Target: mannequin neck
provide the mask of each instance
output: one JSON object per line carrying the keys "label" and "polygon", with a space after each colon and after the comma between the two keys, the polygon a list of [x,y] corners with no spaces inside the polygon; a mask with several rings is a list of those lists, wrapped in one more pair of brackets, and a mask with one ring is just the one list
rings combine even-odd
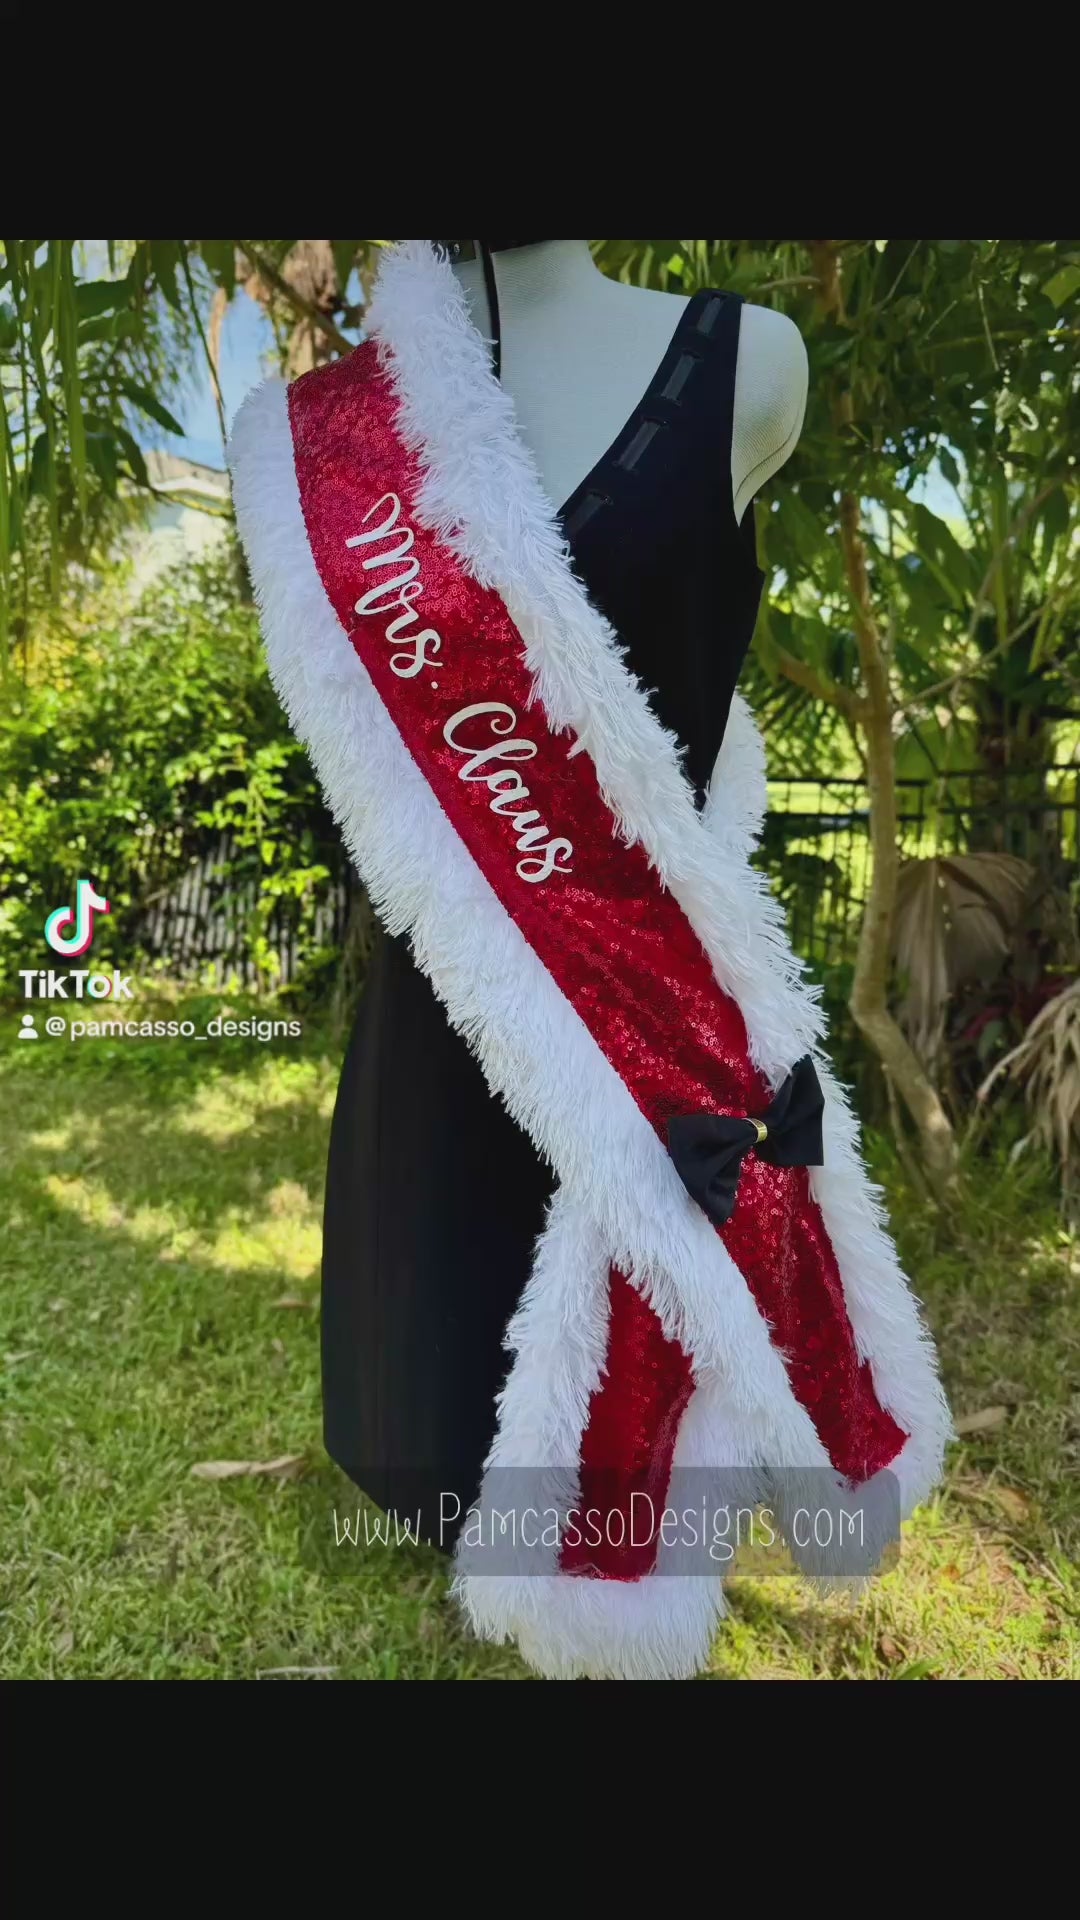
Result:
{"label": "mannequin neck", "polygon": [[[491,256],[499,305],[500,330],[505,341],[515,318],[526,310],[538,315],[544,308],[580,308],[600,302],[611,284],[594,264],[587,240],[548,240],[498,252]],[[455,264],[454,272],[464,291],[473,321],[485,338],[491,338],[494,330],[480,257]]]}
{"label": "mannequin neck", "polygon": [[[497,297],[502,386],[513,403],[523,440],[535,459],[553,505],[564,502],[614,441],[655,373],[684,303],[669,294],[627,287],[606,276],[595,266],[586,240],[552,240],[496,251],[491,257]],[[488,303],[481,257],[453,266],[473,323],[484,340],[493,341],[495,328]]]}
{"label": "mannequin neck", "polygon": [[[687,296],[628,285],[605,276],[594,264],[587,240],[551,240],[495,252],[492,262],[499,309],[502,384],[513,403],[522,438],[532,454],[552,504],[565,502],[619,435],[662,362]],[[774,310],[747,304],[741,314],[730,460],[733,507],[739,520],[757,489],[784,463],[798,438],[807,392],[807,354],[793,322]],[[453,268],[474,326],[486,341],[495,337],[480,257],[458,262]]]}

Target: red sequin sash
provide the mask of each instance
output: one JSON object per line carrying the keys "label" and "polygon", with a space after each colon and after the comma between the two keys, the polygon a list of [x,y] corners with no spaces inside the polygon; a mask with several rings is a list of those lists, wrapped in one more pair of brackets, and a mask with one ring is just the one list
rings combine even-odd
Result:
{"label": "red sequin sash", "polygon": [[[521,638],[498,594],[479,585],[414,515],[417,467],[394,428],[396,396],[370,342],[349,358],[295,382],[288,391],[296,470],[308,538],[326,593],[409,751],[475,863],[661,1138],[673,1113],[760,1113],[771,1092],[750,1062],[742,1014],[719,987],[695,931],[636,846],[618,839],[589,758],[549,731],[525,666]],[[750,1152],[743,1163],[735,1211],[720,1233],[784,1357],[793,1392],[810,1416],[837,1472],[858,1483],[892,1462],[907,1436],[877,1400],[869,1365],[858,1360],[836,1260],[804,1168],[771,1168]],[[692,1357],[665,1339],[652,1308],[613,1268],[606,1364],[581,1442],[581,1503],[629,1512],[632,1493],[645,1490],[662,1506],[679,1425],[692,1390]],[[646,1546],[563,1547],[564,1570],[625,1580],[651,1571],[656,1543]]]}

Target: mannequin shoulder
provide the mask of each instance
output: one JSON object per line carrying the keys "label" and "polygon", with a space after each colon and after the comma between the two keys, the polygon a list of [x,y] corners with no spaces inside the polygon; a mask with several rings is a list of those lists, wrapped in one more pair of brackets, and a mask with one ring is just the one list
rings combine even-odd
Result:
{"label": "mannequin shoulder", "polygon": [[786,316],[771,309],[748,304],[742,310],[736,375],[732,453],[732,480],[736,517],[740,519],[754,493],[783,465],[797,443],[805,412],[808,388],[808,361],[805,345],[797,326]]}

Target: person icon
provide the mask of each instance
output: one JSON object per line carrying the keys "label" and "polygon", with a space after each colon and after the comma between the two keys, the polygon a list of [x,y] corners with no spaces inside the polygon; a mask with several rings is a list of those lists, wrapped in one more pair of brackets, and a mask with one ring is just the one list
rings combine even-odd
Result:
{"label": "person icon", "polygon": [[22,1017],[21,1026],[18,1036],[18,1040],[36,1040],[39,1036],[35,1025],[33,1012],[27,1012]]}

